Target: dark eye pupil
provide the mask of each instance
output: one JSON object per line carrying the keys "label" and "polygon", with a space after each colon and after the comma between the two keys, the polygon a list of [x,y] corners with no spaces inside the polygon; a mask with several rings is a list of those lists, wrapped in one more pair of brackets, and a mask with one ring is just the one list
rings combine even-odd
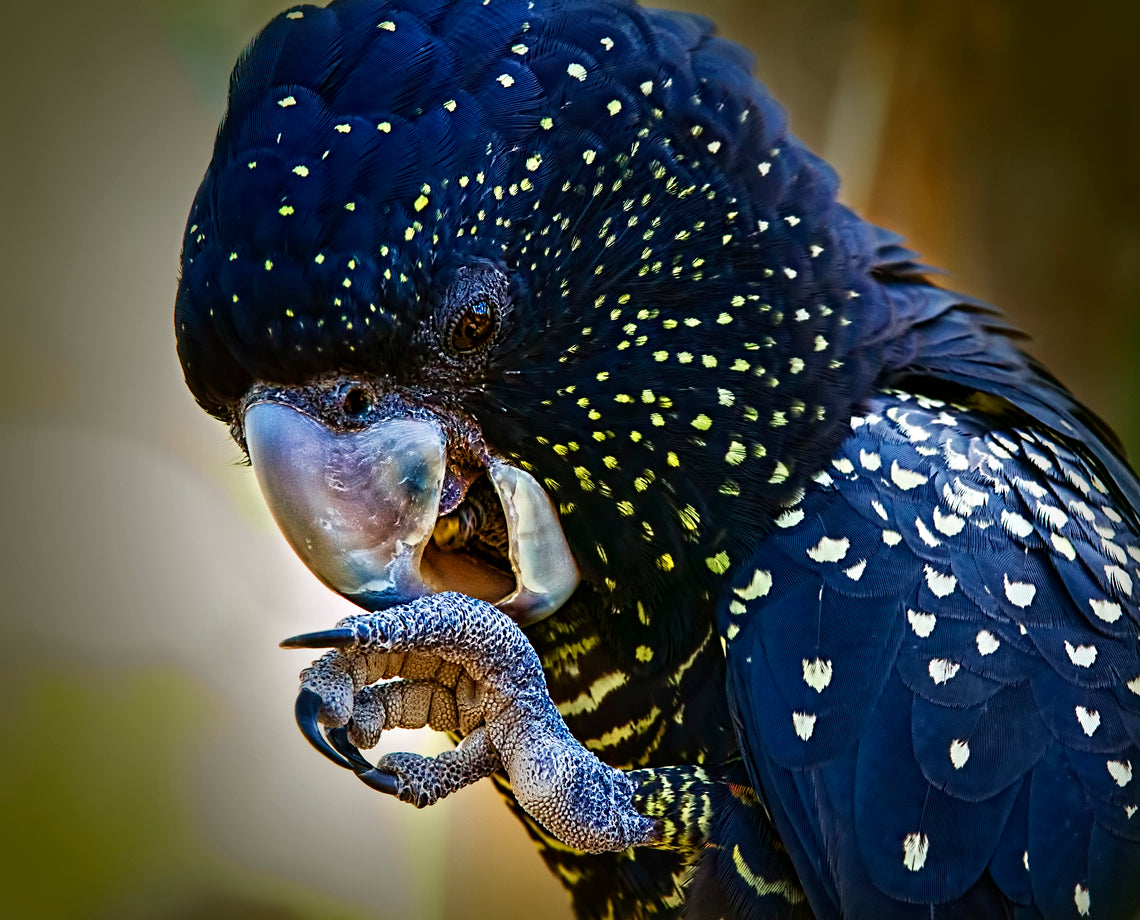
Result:
{"label": "dark eye pupil", "polygon": [[369,393],[361,387],[355,387],[346,392],[343,402],[344,411],[350,416],[355,417],[360,417],[367,413],[371,405],[371,398]]}
{"label": "dark eye pupil", "polygon": [[452,345],[459,352],[471,351],[486,343],[494,331],[494,320],[491,306],[486,300],[480,300],[467,305],[458,319],[452,331]]}

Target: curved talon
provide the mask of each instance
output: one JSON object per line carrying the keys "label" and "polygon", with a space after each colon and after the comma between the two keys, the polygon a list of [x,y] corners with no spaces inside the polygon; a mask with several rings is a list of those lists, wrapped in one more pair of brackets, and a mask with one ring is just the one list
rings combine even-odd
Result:
{"label": "curved talon", "polygon": [[348,760],[352,768],[358,775],[374,769],[373,765],[364,757],[360,751],[349,739],[347,727],[341,727],[326,730],[326,735],[333,748]]}
{"label": "curved talon", "polygon": [[280,642],[279,646],[286,649],[307,648],[351,648],[357,644],[357,638],[355,630],[350,627],[340,627],[331,629],[303,634],[288,638]]}
{"label": "curved talon", "polygon": [[395,775],[383,772],[375,768],[371,768],[367,773],[356,773],[360,780],[370,787],[381,792],[395,797],[399,797],[399,781]]}
{"label": "curved talon", "polygon": [[312,746],[333,762],[347,769],[354,769],[353,765],[336,751],[326,739],[319,726],[318,716],[323,704],[321,697],[316,693],[306,688],[302,688],[295,703],[295,719],[302,733]]}

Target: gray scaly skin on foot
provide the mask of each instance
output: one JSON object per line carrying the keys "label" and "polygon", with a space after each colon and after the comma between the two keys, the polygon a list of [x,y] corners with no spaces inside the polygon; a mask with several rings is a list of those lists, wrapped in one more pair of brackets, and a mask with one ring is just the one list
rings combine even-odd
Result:
{"label": "gray scaly skin on foot", "polygon": [[[549,696],[539,658],[518,625],[492,604],[449,591],[374,613],[346,617],[337,626],[352,633],[345,646],[324,655],[302,673],[302,689],[316,694],[322,701],[318,720],[329,728],[347,727],[349,740],[362,747],[373,747],[386,727],[425,727],[464,734],[461,745],[432,759],[409,753],[388,754],[378,762],[375,770],[395,776],[400,798],[423,807],[501,768],[506,772],[519,805],[566,845],[585,852],[618,851],[659,838],[657,822],[638,813],[631,803],[638,785],[621,771],[607,766],[573,737]],[[372,686],[388,677],[402,680]]]}

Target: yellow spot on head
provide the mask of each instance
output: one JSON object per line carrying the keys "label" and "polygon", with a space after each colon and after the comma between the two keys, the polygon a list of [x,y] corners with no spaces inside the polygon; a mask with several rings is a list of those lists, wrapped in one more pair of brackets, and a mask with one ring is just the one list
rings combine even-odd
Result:
{"label": "yellow spot on head", "polygon": [[668,553],[663,553],[656,561],[657,566],[663,571],[671,571],[676,567],[672,556]]}
{"label": "yellow spot on head", "polygon": [[709,569],[716,574],[724,574],[728,569],[730,565],[729,557],[725,551],[721,551],[713,556],[707,557],[705,561]]}
{"label": "yellow spot on head", "polygon": [[678,468],[680,465],[679,456],[674,452],[670,451],[667,455],[667,462],[671,467]]}
{"label": "yellow spot on head", "polygon": [[711,355],[702,355],[702,363],[705,368],[715,368],[717,365],[717,359]]}
{"label": "yellow spot on head", "polygon": [[687,505],[677,511],[678,517],[682,525],[688,530],[694,532],[698,530],[701,520],[699,514],[695,508],[691,505]]}
{"label": "yellow spot on head", "polygon": [[379,23],[378,28],[383,30],[392,32],[396,31],[396,26],[394,22],[390,20],[387,20]]}
{"label": "yellow spot on head", "polygon": [[428,205],[429,201],[428,197],[422,194],[414,201],[414,208],[417,212],[423,210]]}
{"label": "yellow spot on head", "polygon": [[635,654],[638,661],[643,662],[648,662],[652,660],[653,656],[653,651],[650,647],[643,645],[639,645],[636,650]]}
{"label": "yellow spot on head", "polygon": [[281,107],[284,108],[290,107],[296,105],[296,100],[294,96],[290,95],[279,100],[277,104]]}
{"label": "yellow spot on head", "polygon": [[692,420],[691,425],[699,430],[706,431],[711,428],[712,422],[707,414],[701,413]]}

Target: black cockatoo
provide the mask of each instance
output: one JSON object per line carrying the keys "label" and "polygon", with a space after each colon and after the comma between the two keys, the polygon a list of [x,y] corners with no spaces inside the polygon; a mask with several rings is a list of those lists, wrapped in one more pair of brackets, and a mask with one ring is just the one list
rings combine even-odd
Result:
{"label": "black cockatoo", "polygon": [[[788,133],[784,113],[750,74],[751,57],[700,17],[640,9],[626,0],[340,0],[284,11],[257,38],[233,70],[227,112],[187,224],[175,317],[178,351],[190,390],[203,408],[231,426],[286,537],[316,575],[365,611],[287,646],[333,648],[303,674],[296,715],[310,741],[371,786],[422,806],[489,774],[523,818],[583,918],[1129,918],[1140,906],[1140,614],[1140,488],[1113,433],[1021,348],[1022,337],[987,305],[937,287],[901,240],[836,203],[837,177]],[[428,726],[462,740],[436,759],[394,753],[373,764],[362,755],[386,728]]]}

